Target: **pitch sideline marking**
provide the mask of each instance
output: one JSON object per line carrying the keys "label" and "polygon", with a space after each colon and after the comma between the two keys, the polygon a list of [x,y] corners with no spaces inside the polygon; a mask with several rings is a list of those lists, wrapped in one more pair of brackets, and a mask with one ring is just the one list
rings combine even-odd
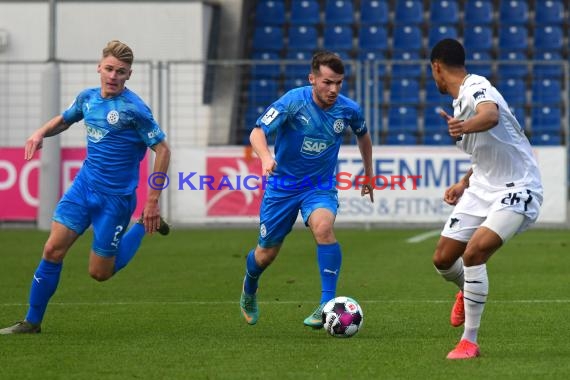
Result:
{"label": "pitch sideline marking", "polygon": [[414,236],[406,240],[407,243],[413,243],[411,244],[419,243],[433,237],[438,235],[439,234],[441,230],[437,229],[439,230],[434,230]]}
{"label": "pitch sideline marking", "polygon": [[[126,306],[149,305],[221,305],[238,304],[238,301],[141,301],[123,302],[119,301],[117,302],[53,302],[49,305],[62,306]],[[374,304],[435,304],[450,303],[450,300],[362,300],[361,303]],[[493,300],[493,303],[506,304],[563,304],[570,303],[570,299],[541,299],[534,300]],[[314,301],[257,301],[261,304],[314,304]],[[27,306],[27,303],[0,303],[0,306]]]}

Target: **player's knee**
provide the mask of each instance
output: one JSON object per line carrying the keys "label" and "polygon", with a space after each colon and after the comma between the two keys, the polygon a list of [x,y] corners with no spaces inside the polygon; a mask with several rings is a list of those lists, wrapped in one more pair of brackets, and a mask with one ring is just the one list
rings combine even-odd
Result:
{"label": "player's knee", "polygon": [[54,244],[49,240],[45,243],[43,253],[43,258],[51,262],[60,262],[62,261],[64,257],[66,252],[65,251]]}
{"label": "player's knee", "polygon": [[99,282],[102,282],[107,280],[111,278],[113,274],[114,273],[106,271],[98,268],[90,268],[89,271],[89,275],[95,280]]}
{"label": "player's knee", "polygon": [[279,251],[279,247],[274,247],[270,248],[263,248],[258,250],[255,255],[257,264],[262,268],[266,268],[268,266],[273,262],[277,255]]}
{"label": "player's knee", "polygon": [[334,243],[336,240],[333,232],[332,225],[327,223],[323,223],[318,225],[313,228],[313,234],[316,241],[320,244]]}
{"label": "player's knee", "polygon": [[433,265],[440,270],[445,270],[450,268],[454,264],[457,259],[453,256],[446,253],[442,248],[438,246],[435,251],[432,258]]}
{"label": "player's knee", "polygon": [[486,263],[491,255],[491,253],[484,250],[479,247],[474,247],[472,246],[467,248],[463,257],[464,263],[466,266],[470,266],[479,265]]}

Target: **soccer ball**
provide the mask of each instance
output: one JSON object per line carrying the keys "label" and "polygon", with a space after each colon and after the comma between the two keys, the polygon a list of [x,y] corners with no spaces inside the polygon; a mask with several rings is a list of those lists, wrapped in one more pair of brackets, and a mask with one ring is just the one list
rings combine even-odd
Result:
{"label": "soccer ball", "polygon": [[322,319],[325,330],[331,335],[335,337],[349,338],[356,334],[362,326],[363,322],[363,313],[359,304],[352,298],[341,296],[333,299],[326,303],[322,312]]}

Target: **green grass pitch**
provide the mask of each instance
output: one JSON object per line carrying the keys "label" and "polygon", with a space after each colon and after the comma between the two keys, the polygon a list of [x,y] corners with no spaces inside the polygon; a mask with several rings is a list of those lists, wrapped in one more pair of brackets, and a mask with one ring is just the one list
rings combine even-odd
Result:
{"label": "green grass pitch", "polygon": [[[343,265],[337,293],[357,299],[364,310],[364,328],[352,339],[338,339],[304,327],[301,321],[318,305],[320,286],[313,240],[307,230],[295,229],[287,239],[277,260],[262,276],[259,293],[261,319],[256,326],[247,326],[240,313],[238,304],[246,254],[256,241],[256,230],[174,230],[169,237],[147,236],[137,256],[126,269],[107,282],[99,283],[89,278],[87,268],[91,234],[81,237],[66,258],[59,287],[47,311],[42,334],[31,336],[0,336],[0,379],[321,379],[340,378],[361,379],[566,379],[570,373],[570,296],[568,230],[532,230],[514,238],[489,261],[490,293],[479,335],[482,357],[468,361],[446,361],[445,356],[457,342],[463,330],[450,327],[448,320],[456,289],[437,275],[430,261],[437,237],[413,244],[405,240],[426,230],[336,230],[343,249]],[[0,323],[3,327],[24,317],[29,287],[47,233],[27,230],[0,230]]]}

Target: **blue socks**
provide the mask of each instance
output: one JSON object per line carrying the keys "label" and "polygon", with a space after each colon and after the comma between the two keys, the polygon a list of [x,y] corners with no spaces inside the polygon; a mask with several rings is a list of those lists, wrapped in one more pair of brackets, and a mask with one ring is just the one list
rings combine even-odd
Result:
{"label": "blue socks", "polygon": [[29,308],[25,320],[32,324],[40,324],[43,319],[49,300],[54,293],[58,285],[62,268],[62,263],[53,263],[42,259],[34,274],[31,286],[29,298]]}
{"label": "blue socks", "polygon": [[127,265],[135,255],[141,244],[143,238],[145,234],[145,229],[143,225],[139,223],[135,223],[124,235],[121,240],[119,248],[119,252],[116,257],[115,266],[115,273],[116,273]]}
{"label": "blue socks", "polygon": [[[321,297],[321,303],[327,302],[335,297],[338,277],[341,265],[342,257],[340,246],[338,242],[331,244],[317,244],[317,258],[320,271],[322,292]],[[258,281],[265,268],[262,268],[256,263],[254,255],[254,249],[252,249],[247,256],[246,265],[246,273],[244,279],[244,291],[248,294],[255,294],[258,288]]]}
{"label": "blue socks", "polygon": [[321,287],[322,291],[320,304],[327,302],[335,297],[338,278],[342,260],[342,256],[340,246],[338,242],[331,244],[317,244],[317,257],[321,279]]}
{"label": "blue socks", "polygon": [[251,295],[255,294],[258,288],[258,284],[259,278],[265,268],[261,268],[256,262],[254,253],[255,249],[252,249],[249,253],[247,257],[246,264],[246,272],[244,280],[244,292]]}

